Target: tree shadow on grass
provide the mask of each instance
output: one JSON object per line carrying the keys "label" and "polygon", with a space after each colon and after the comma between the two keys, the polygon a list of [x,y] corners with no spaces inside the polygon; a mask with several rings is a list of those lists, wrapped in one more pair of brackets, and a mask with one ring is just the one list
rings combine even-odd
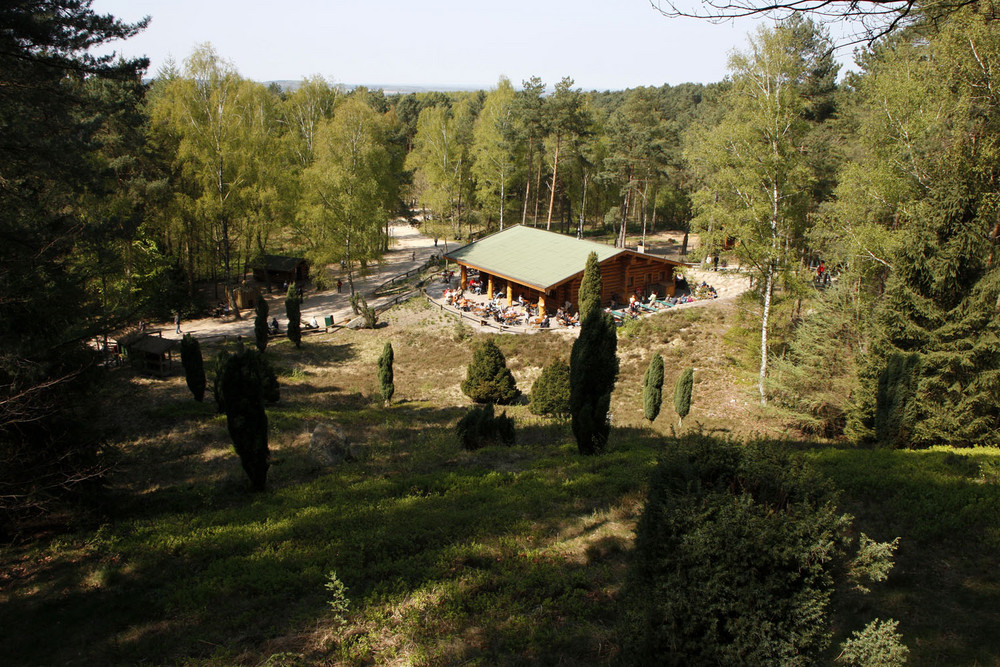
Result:
{"label": "tree shadow on grass", "polygon": [[[99,534],[79,538],[86,546],[75,556],[55,554],[29,581],[11,590],[0,617],[8,631],[4,653],[15,663],[130,662],[169,662],[211,658],[225,663],[246,652],[256,655],[273,638],[301,633],[327,616],[325,577],[332,570],[347,585],[358,628],[367,627],[365,617],[384,604],[407,604],[423,591],[444,590],[450,606],[435,612],[429,631],[447,636],[451,609],[472,634],[466,646],[439,647],[443,655],[554,656],[564,648],[572,655],[595,656],[593,642],[585,639],[607,616],[607,564],[592,565],[593,558],[619,558],[621,553],[595,542],[594,550],[570,559],[542,547],[559,525],[589,516],[595,507],[615,505],[624,491],[621,480],[636,479],[639,460],[649,459],[634,442],[609,459],[575,457],[561,445],[516,447],[525,464],[512,471],[497,471],[492,464],[503,451],[459,454],[454,442],[442,442],[458,410],[407,408],[407,419],[416,423],[408,433],[402,421],[389,428],[390,437],[410,436],[428,450],[426,465],[410,467],[375,460],[349,464],[259,495],[229,481],[203,479],[152,494],[152,504],[169,499],[161,508],[121,516]],[[41,628],[58,630],[60,642],[41,641]],[[489,569],[463,564],[468,555],[493,564]],[[424,626],[416,621],[398,632],[421,634]],[[456,456],[467,456],[471,465],[447,466]],[[609,475],[596,472],[609,464],[619,469]],[[438,433],[419,441],[429,426]],[[558,459],[559,473],[548,467]]]}

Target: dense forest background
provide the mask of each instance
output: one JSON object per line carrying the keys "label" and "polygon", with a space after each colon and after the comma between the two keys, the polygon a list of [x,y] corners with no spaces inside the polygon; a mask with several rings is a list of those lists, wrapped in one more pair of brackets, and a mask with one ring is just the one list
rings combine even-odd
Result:
{"label": "dense forest background", "polygon": [[[428,229],[462,242],[516,223],[641,245],[645,234],[666,228],[701,234],[701,256],[718,256],[747,270],[758,298],[761,403],[785,411],[792,424],[815,433],[907,446],[984,444],[996,435],[1000,365],[995,316],[1000,300],[995,253],[1000,227],[996,188],[998,103],[994,76],[1000,48],[996,27],[973,6],[884,35],[857,53],[858,71],[839,81],[828,35],[818,25],[797,15],[752,37],[723,82],[599,92],[579,90],[569,76],[557,82],[500,80],[491,91],[386,95],[381,90],[343,89],[317,76],[288,91],[247,80],[208,44],[145,80],[145,62],[90,57],[87,47],[128,36],[141,28],[92,14],[87,3],[67,2],[63,12],[25,1],[3,9],[2,164],[1,430],[6,460],[4,510],[17,513],[86,478],[95,435],[81,434],[64,394],[88,383],[93,361],[85,342],[140,319],[199,312],[197,285],[208,280],[231,291],[264,253],[304,253],[317,267],[340,262],[352,281],[387,250],[389,220],[420,215]],[[821,293],[808,290],[821,259],[836,281]],[[772,334],[775,308],[792,322]]]}

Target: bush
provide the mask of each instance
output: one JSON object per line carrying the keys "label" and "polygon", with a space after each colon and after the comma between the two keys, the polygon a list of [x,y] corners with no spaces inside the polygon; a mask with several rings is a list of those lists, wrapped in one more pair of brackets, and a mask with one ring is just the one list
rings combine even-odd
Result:
{"label": "bush", "polygon": [[467,370],[467,378],[461,385],[462,391],[476,403],[493,403],[501,405],[511,405],[519,398],[520,393],[512,374],[506,365],[506,360],[502,352],[492,339],[487,339],[474,351],[472,360]]}
{"label": "bush", "polygon": [[456,431],[462,447],[468,450],[474,450],[484,446],[500,444],[507,445],[513,445],[515,441],[515,433],[513,420],[504,413],[498,416],[494,416],[494,408],[492,404],[473,407],[457,424]]}
{"label": "bush", "polygon": [[653,422],[660,412],[662,403],[662,388],[664,380],[664,362],[661,354],[655,353],[643,377],[643,404],[644,416],[648,421]]}
{"label": "bush", "polygon": [[196,401],[202,402],[206,391],[206,376],[203,359],[199,343],[190,333],[184,335],[181,341],[181,362],[184,369],[186,382]]}
{"label": "bush", "polygon": [[266,349],[268,342],[268,323],[269,307],[267,302],[260,293],[258,294],[255,309],[254,331],[256,346],[259,352],[263,353]]}
{"label": "bush", "polygon": [[884,622],[876,618],[864,630],[855,632],[842,645],[843,650],[839,660],[850,667],[899,667],[905,664],[910,650],[902,643],[902,636],[897,632],[898,622],[891,619]]}
{"label": "bush", "polygon": [[393,369],[394,353],[390,342],[386,342],[384,346],[382,354],[378,361],[378,376],[381,395],[386,405],[390,404],[394,391],[394,374]]}
{"label": "bush", "polygon": [[568,363],[562,360],[556,360],[544,368],[541,374],[532,385],[529,409],[533,414],[561,416],[569,414],[570,410],[570,367]]}
{"label": "bush", "polygon": [[243,467],[255,490],[261,491],[265,490],[267,472],[269,467],[268,422],[264,406],[266,388],[269,383],[266,374],[267,366],[256,350],[244,350],[227,358],[223,367],[220,381],[226,414],[227,428]]}
{"label": "bush", "polygon": [[838,512],[832,486],[800,461],[791,458],[777,443],[736,444],[700,438],[666,449],[651,482],[647,504],[637,529],[636,554],[627,597],[632,626],[629,630],[638,664],[675,665],[704,664],[800,665],[817,664],[831,637],[830,605],[838,580],[846,582],[852,567],[848,555],[852,517]]}

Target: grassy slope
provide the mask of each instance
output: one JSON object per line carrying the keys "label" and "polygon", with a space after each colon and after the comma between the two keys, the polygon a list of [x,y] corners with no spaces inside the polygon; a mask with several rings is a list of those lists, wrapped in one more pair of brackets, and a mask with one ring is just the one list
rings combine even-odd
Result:
{"label": "grassy slope", "polygon": [[[523,405],[508,409],[518,423],[518,446],[467,452],[458,449],[452,430],[466,403],[458,389],[474,340],[461,340],[447,318],[412,304],[386,328],[307,338],[301,352],[282,341],[270,350],[282,372],[283,402],[269,411],[274,462],[266,495],[249,494],[219,415],[191,400],[180,377],[162,383],[118,374],[108,404],[121,408],[108,415],[119,460],[103,509],[102,524],[4,549],[0,557],[0,653],[12,664],[178,663],[271,664],[608,664],[619,649],[614,600],[621,586],[647,475],[673,421],[668,388],[663,413],[650,430],[641,425],[641,376],[653,351],[667,359],[667,388],[693,358],[698,369],[691,423],[712,431],[746,433],[768,429],[744,404],[741,376],[730,367],[733,350],[723,341],[730,311],[701,309],[659,317],[622,333],[622,375],[613,406],[615,428],[612,451],[596,459],[577,456],[567,424],[534,418]],[[996,451],[979,451],[971,458],[946,452],[868,452],[825,446],[802,449],[845,489],[845,508],[857,514],[861,529],[880,540],[903,535],[896,573],[864,603],[844,610],[845,627],[859,627],[875,616],[898,618],[915,664],[998,664],[1000,592],[994,570],[1000,511]],[[556,335],[501,338],[500,343],[524,392],[550,358],[568,356],[570,342]],[[336,422],[369,450],[363,460],[325,471],[308,454],[308,430],[320,421]],[[395,345],[398,402],[386,410],[377,399],[375,361],[386,339]],[[331,610],[324,585],[331,570],[347,586],[350,608],[342,628]]]}

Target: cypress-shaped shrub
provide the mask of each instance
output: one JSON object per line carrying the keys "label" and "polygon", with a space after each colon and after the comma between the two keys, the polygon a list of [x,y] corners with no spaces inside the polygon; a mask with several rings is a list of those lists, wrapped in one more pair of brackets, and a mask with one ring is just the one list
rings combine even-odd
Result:
{"label": "cypress-shaped shrub", "polygon": [[601,309],[602,279],[597,253],[592,251],[588,256],[578,295],[578,301],[581,323],[590,312]]}
{"label": "cypress-shaped shrub", "polygon": [[529,408],[532,413],[538,415],[545,415],[562,416],[570,413],[570,366],[565,360],[556,360],[544,368],[541,374],[532,385]]}
{"label": "cypress-shaped shrub", "polygon": [[619,370],[617,354],[617,331],[611,314],[602,312],[600,298],[602,284],[597,254],[592,252],[588,257],[581,285],[580,294],[581,331],[572,348],[570,363],[570,409],[572,420],[572,429],[580,454],[595,454],[603,450],[607,443],[610,432],[609,414],[611,395]]}
{"label": "cypress-shaped shrub", "polygon": [[268,342],[268,323],[269,307],[267,302],[262,295],[258,293],[255,309],[254,332],[256,346],[259,352],[263,353],[266,349]]}
{"label": "cypress-shaped shrub", "polygon": [[395,389],[394,384],[394,372],[393,368],[394,354],[392,346],[390,342],[386,342],[381,355],[378,360],[378,377],[380,386],[380,390],[383,400],[386,405],[390,404]]}
{"label": "cypress-shaped shrub", "polygon": [[267,473],[269,467],[268,422],[264,405],[267,380],[264,371],[267,365],[261,362],[260,354],[255,350],[245,350],[227,357],[221,375],[221,384],[226,416],[227,428],[242,465],[254,489],[260,491],[265,490]]}
{"label": "cypress-shaped shrub", "polygon": [[206,376],[202,354],[199,342],[189,333],[182,336],[180,353],[182,365],[184,369],[186,382],[196,401],[202,402],[206,391]]}
{"label": "cypress-shaped shrub", "polygon": [[682,427],[683,419],[689,414],[692,400],[693,380],[694,368],[687,368],[680,374],[675,385],[674,398],[674,407],[679,419],[678,424],[678,428]]}
{"label": "cypress-shaped shrub", "polygon": [[[253,366],[253,376],[258,378],[260,382],[260,392],[266,404],[274,404],[280,401],[280,386],[275,371],[265,356],[255,351],[249,350],[254,353],[243,362]],[[213,384],[213,391],[218,412],[224,413],[226,409],[224,390],[222,383],[224,368],[233,354],[225,351],[220,351],[217,355],[214,362],[215,376]],[[241,350],[236,354],[241,354],[245,351]]]}
{"label": "cypress-shaped shrub", "polygon": [[466,380],[462,382],[461,390],[476,403],[493,403],[503,405],[513,404],[520,397],[520,391],[512,374],[506,365],[506,360],[502,352],[492,339],[487,338],[474,352],[472,361],[468,367]]}
{"label": "cypress-shaped shrub", "polygon": [[469,450],[477,449],[481,447],[500,444],[507,445],[513,445],[515,441],[515,430],[513,420],[504,413],[496,417],[493,404],[488,404],[471,408],[459,421],[456,427],[456,432],[463,448]]}
{"label": "cypress-shaped shrub", "polygon": [[285,300],[286,316],[288,320],[287,333],[287,337],[292,341],[296,348],[299,348],[301,344],[301,313],[300,308],[302,299],[298,292],[298,289],[295,283],[290,283],[288,291]]}
{"label": "cypress-shaped shrub", "polygon": [[662,389],[664,381],[664,362],[661,354],[655,353],[644,375],[643,384],[643,402],[644,416],[648,421],[653,422],[660,412],[662,403]]}

